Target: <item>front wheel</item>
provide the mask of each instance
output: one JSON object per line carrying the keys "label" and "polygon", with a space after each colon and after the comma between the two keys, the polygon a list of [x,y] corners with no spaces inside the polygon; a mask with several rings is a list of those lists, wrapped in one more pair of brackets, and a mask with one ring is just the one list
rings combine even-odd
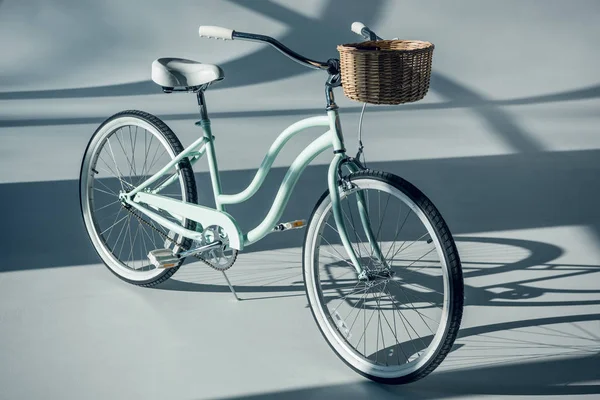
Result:
{"label": "front wheel", "polygon": [[359,277],[341,242],[333,215],[329,192],[325,193],[317,204],[310,219],[305,237],[303,259],[303,271],[307,295],[312,313],[323,336],[337,355],[354,370],[369,379],[388,384],[401,384],[421,379],[433,371],[448,354],[458,333],[463,310],[464,292],[461,264],[454,241],[444,220],[429,199],[413,185],[395,175],[372,171],[362,171],[350,175],[348,189],[340,192],[340,205],[349,239],[358,259],[368,278]]}

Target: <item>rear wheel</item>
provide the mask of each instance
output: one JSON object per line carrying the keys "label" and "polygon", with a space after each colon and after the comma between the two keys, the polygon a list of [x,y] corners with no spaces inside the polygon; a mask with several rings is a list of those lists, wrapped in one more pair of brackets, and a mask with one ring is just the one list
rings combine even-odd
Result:
{"label": "rear wheel", "polygon": [[[460,261],[454,241],[442,217],[426,196],[411,184],[394,175],[371,171],[362,171],[348,176],[352,188],[340,194],[340,204],[349,238],[363,269],[367,270],[368,280],[359,278],[341,242],[333,215],[329,193],[325,193],[315,208],[308,224],[304,245],[303,270],[309,304],[320,331],[336,354],[355,371],[373,380],[390,384],[407,383],[422,378],[434,370],[448,354],[458,333],[463,309],[463,281]],[[358,206],[360,199],[366,207],[366,217],[371,227],[371,242],[367,237]],[[374,241],[381,250],[378,257]]]}
{"label": "rear wheel", "polygon": [[[155,116],[139,111],[125,111],[108,118],[95,132],[88,145],[82,163],[80,177],[80,203],[85,226],[94,247],[106,266],[120,278],[130,283],[143,286],[153,286],[167,279],[174,274],[183,261],[168,269],[159,269],[149,262],[147,256],[150,251],[162,248],[170,248],[174,251],[190,248],[191,240],[173,233],[144,216],[145,223],[135,216],[141,214],[123,206],[118,197],[120,192],[129,192],[155,173],[182,151],[183,147],[171,129]],[[177,165],[177,179],[161,191],[161,195],[197,204],[197,191],[192,168],[188,160],[184,159]],[[162,216],[193,230],[196,224],[188,219],[178,220],[165,212]],[[158,188],[173,172],[155,182],[149,189]]]}

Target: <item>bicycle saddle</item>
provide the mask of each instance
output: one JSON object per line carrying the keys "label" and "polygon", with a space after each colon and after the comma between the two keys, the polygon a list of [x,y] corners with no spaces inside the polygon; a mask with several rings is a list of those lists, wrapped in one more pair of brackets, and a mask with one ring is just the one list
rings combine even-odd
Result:
{"label": "bicycle saddle", "polygon": [[193,87],[224,79],[224,72],[218,65],[205,64],[195,61],[177,58],[161,58],[156,60],[152,64],[152,80],[160,86],[169,88],[182,87]]}

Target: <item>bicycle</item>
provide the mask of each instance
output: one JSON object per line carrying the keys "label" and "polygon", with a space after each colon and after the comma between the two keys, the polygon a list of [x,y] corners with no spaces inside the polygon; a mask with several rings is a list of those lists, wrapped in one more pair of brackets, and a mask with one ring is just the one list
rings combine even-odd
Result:
{"label": "bicycle", "polygon": [[[184,149],[174,132],[157,117],[141,111],[123,111],[112,116],[102,123],[90,140],[84,154],[80,174],[80,203],[85,226],[95,249],[106,266],[123,281],[150,288],[170,278],[188,257],[194,256],[214,269],[221,271],[234,295],[235,291],[225,272],[235,262],[239,252],[271,233],[306,227],[303,249],[303,277],[309,305],[319,330],[333,351],[353,370],[370,379],[389,384],[407,383],[422,378],[434,370],[450,351],[458,332],[463,310],[463,284],[460,260],[451,232],[433,203],[416,187],[398,176],[367,169],[359,159],[347,156],[333,89],[340,86],[340,61],[336,59],[320,62],[301,56],[271,37],[212,26],[200,26],[200,37],[268,43],[301,65],[327,72],[326,91],[326,115],[307,118],[292,124],[277,137],[247,188],[238,194],[222,193],[214,142],[204,94],[211,84],[225,77],[220,67],[184,59],[164,58],[153,61],[152,78],[166,93],[185,92],[195,93],[199,108],[202,136]],[[325,127],[326,131],[300,152],[289,168],[266,216],[256,228],[244,233],[225,207],[249,200],[262,185],[279,151],[296,134],[310,127]],[[280,222],[280,218],[300,175],[312,160],[327,149],[333,149],[333,157],[327,172],[327,189],[318,200],[308,221]],[[215,207],[200,205],[192,167],[203,155],[207,158]],[[367,39],[378,40],[378,36],[362,24],[355,23],[352,30]]]}

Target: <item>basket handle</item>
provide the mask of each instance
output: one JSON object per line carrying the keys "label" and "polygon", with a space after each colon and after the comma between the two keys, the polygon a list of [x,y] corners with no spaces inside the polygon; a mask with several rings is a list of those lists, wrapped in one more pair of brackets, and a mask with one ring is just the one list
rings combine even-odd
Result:
{"label": "basket handle", "polygon": [[382,40],[382,38],[376,35],[376,33],[369,29],[367,26],[360,22],[354,22],[351,26],[351,30],[358,35],[368,40]]}

